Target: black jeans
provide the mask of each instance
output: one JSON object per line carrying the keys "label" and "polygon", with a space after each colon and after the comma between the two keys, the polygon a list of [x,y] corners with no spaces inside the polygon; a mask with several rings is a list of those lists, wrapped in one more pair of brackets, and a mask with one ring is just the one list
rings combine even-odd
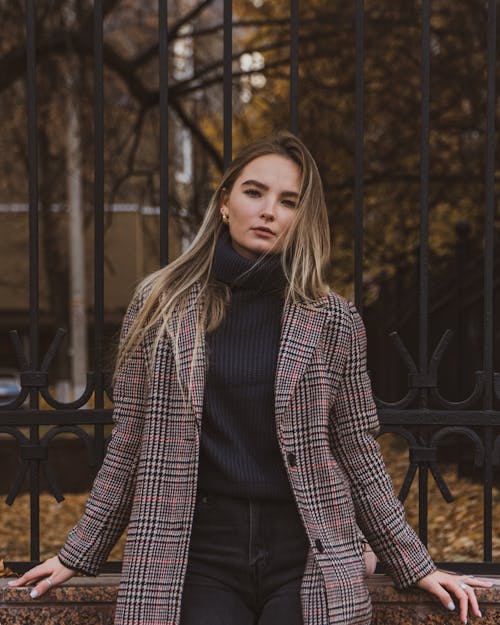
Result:
{"label": "black jeans", "polygon": [[181,625],[303,625],[300,597],[300,588],[308,550],[308,540],[294,501],[242,499],[204,493],[199,493],[196,504],[186,577],[182,598]]}

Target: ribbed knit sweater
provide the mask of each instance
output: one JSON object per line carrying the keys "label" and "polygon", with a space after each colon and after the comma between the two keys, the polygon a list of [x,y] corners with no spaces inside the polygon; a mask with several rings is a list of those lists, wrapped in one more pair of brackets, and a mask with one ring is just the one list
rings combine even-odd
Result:
{"label": "ribbed knit sweater", "polygon": [[213,266],[213,277],[231,287],[231,299],[223,321],[217,329],[206,336],[208,367],[205,389],[198,486],[202,490],[239,497],[289,499],[292,495],[276,437],[274,410],[274,386],[280,336],[283,295],[286,279],[281,267],[279,255],[271,255],[257,262],[239,255],[232,247],[229,231],[225,229],[216,247]]}

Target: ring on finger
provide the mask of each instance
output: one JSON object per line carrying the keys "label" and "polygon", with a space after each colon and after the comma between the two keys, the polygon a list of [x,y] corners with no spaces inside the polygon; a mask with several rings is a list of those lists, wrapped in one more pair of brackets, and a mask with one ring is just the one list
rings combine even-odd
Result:
{"label": "ring on finger", "polygon": [[44,581],[50,586],[54,585],[53,584],[53,582],[49,579],[51,578],[46,578]]}
{"label": "ring on finger", "polygon": [[459,584],[462,589],[467,590],[469,587],[466,583],[462,582],[459,583],[461,584]]}

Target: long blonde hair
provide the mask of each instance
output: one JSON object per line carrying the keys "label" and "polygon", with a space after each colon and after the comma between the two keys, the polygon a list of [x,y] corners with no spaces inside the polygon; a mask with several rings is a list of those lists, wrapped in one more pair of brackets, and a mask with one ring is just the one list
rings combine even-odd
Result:
{"label": "long blonde hair", "polygon": [[176,362],[178,358],[178,343],[182,317],[186,310],[187,300],[193,285],[199,284],[193,361],[205,331],[214,330],[222,320],[229,295],[228,289],[215,282],[210,276],[215,248],[223,227],[220,212],[220,208],[224,195],[229,193],[244,167],[256,158],[271,154],[277,154],[290,159],[297,164],[301,173],[301,182],[295,218],[282,240],[281,261],[288,283],[285,293],[285,304],[290,301],[308,304],[326,295],[329,290],[324,277],[330,258],[330,236],[327,212],[321,179],[315,161],[302,141],[288,131],[279,131],[269,136],[256,140],[245,147],[229,166],[212,196],[199,231],[189,247],[180,257],[143,279],[136,289],[135,297],[144,293],[144,301],[126,335],[120,342],[113,379],[130,355],[139,345],[148,331],[154,331],[153,347],[148,355],[152,363],[161,336],[168,331],[168,323],[175,309],[179,319],[176,333],[171,338]]}

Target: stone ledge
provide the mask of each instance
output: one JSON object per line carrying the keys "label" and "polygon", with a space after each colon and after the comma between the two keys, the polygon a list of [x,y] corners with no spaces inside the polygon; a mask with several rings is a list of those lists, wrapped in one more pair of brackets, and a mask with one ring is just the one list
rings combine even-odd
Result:
{"label": "stone ledge", "polygon": [[[116,598],[119,580],[119,575],[105,575],[94,577],[75,577],[64,584],[52,589],[36,601],[29,597],[30,588],[11,588],[7,586],[8,578],[0,578],[0,625],[93,625],[113,625],[114,605]],[[373,616],[372,625],[448,625],[460,622],[457,612],[450,613],[428,594],[416,589],[398,591],[387,575],[377,575],[370,576],[369,583],[373,606]],[[471,625],[476,622],[485,625],[497,625],[500,621],[500,578],[487,578],[495,584],[492,588],[475,590],[484,616],[482,619],[469,618]]]}
{"label": "stone ledge", "polygon": [[7,584],[9,578],[0,578],[0,625],[113,625],[114,612],[119,580],[119,576],[113,575],[101,575],[97,577],[75,577],[60,586],[53,588],[38,599],[31,599],[30,594],[31,588],[9,588]]}
{"label": "stone ledge", "polygon": [[[372,575],[369,580],[369,585],[373,606],[373,614],[372,625],[449,625],[461,623],[457,610],[451,612],[447,610],[431,595],[421,590],[414,588],[403,591],[398,590],[387,575]],[[500,577],[475,576],[491,582],[495,585],[490,588],[476,588],[476,595],[484,618],[469,617],[470,625],[477,623],[483,625],[498,625],[500,621]]]}

